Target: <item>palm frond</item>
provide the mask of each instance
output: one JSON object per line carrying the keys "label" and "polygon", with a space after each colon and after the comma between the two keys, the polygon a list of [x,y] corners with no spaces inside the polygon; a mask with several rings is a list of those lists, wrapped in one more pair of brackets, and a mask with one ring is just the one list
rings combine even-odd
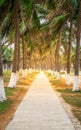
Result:
{"label": "palm frond", "polygon": [[27,28],[25,23],[23,19],[20,23],[20,34],[22,35],[26,32]]}

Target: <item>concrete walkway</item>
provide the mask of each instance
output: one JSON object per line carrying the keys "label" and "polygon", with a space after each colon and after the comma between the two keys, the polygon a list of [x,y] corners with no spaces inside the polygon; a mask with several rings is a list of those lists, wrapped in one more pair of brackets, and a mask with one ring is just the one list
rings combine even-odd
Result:
{"label": "concrete walkway", "polygon": [[24,98],[22,102],[18,108],[12,120],[8,125],[6,129],[7,130],[74,130],[74,129],[70,120],[68,116],[64,110],[56,94],[50,85],[49,81],[43,73],[42,73],[37,76],[37,77],[34,81],[32,85]]}

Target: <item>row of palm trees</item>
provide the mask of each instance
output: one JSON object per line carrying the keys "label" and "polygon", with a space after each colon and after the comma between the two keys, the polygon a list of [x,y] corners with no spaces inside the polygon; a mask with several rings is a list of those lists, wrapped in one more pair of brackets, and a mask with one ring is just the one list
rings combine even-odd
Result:
{"label": "row of palm trees", "polygon": [[[67,46],[66,44],[67,50],[67,55],[66,53],[67,59],[67,79],[66,84],[70,86],[70,76],[71,58],[72,44],[73,34],[74,28],[76,31],[74,32],[76,37],[76,49],[74,67],[75,73],[73,87],[73,91],[75,91],[79,90],[78,83],[79,83],[78,79],[79,71],[80,51],[80,43],[81,23],[81,1],[75,0],[76,1],[70,0],[56,0],[58,1],[50,0],[47,1],[43,0],[38,0],[40,1],[34,0],[35,1],[27,0],[19,0],[21,1],[15,0],[6,0],[6,3],[5,1],[1,0],[0,5],[2,11],[3,9],[3,13],[1,10],[0,31],[0,101],[4,101],[6,98],[4,89],[3,78],[2,55],[1,50],[2,42],[1,42],[4,36],[8,37],[6,42],[5,40],[5,44],[8,40],[9,43],[13,42],[14,44],[14,55],[12,71],[9,84],[8,87],[15,87],[18,80],[19,80],[19,76],[18,74],[19,70],[20,58],[20,43],[22,43],[23,59],[23,77],[25,77],[27,73],[27,55],[29,52],[29,59],[30,67],[36,68],[39,64],[39,68],[48,69],[48,68],[52,70],[55,68],[55,74],[58,80],[60,78],[60,74],[59,76],[61,66],[60,62],[60,58],[62,54],[60,51],[62,47],[62,43],[64,39],[65,39],[63,34],[65,30],[67,31],[68,26],[69,28],[69,36]],[[29,49],[28,51],[28,47],[29,45]],[[5,10],[6,7],[6,12]]]}

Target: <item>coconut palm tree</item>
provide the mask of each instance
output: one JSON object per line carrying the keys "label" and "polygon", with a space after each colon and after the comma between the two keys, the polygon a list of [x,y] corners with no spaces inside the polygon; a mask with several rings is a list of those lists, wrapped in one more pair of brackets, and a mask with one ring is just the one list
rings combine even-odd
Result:
{"label": "coconut palm tree", "polygon": [[[70,82],[70,68],[71,64],[70,66],[71,62],[71,52],[72,44],[73,32],[72,34],[73,30],[73,21],[74,19],[73,18],[75,14],[77,7],[77,1],[75,0],[76,1],[72,0],[68,0],[70,1],[66,1],[65,7],[67,11],[68,11],[70,15],[68,16],[70,16],[69,19],[68,24],[70,24],[69,31],[69,38],[67,46],[67,73],[66,84],[68,85],[72,84]],[[67,5],[67,9],[66,7]]]}
{"label": "coconut palm tree", "polygon": [[77,27],[76,40],[76,49],[75,62],[75,69],[74,67],[75,71],[74,79],[73,86],[73,91],[78,91],[79,89],[79,81],[78,77],[79,73],[79,67],[80,63],[79,65],[80,57],[80,48],[81,34],[81,0],[80,2],[79,9],[78,18]]}
{"label": "coconut palm tree", "polygon": [[58,37],[57,43],[56,44],[55,57],[55,62],[56,66],[55,64],[56,68],[56,78],[59,79],[60,77],[60,60],[59,62],[60,57],[59,52],[61,44],[62,32],[63,31],[60,31]]}
{"label": "coconut palm tree", "polygon": [[27,59],[27,46],[24,39],[24,36],[22,36],[22,45],[23,57],[23,68],[22,77],[25,78],[25,77],[27,73],[26,74],[27,70],[27,64],[26,66],[27,62],[26,63]]}
{"label": "coconut palm tree", "polygon": [[[67,79],[66,79],[66,83],[68,85],[72,84],[70,83],[70,66],[71,66],[71,61],[70,60],[71,60],[72,32],[73,32],[73,20],[72,20],[72,15],[70,16],[70,33],[69,33],[69,42],[67,46],[69,48],[67,49]],[[72,14],[72,13],[71,13]]]}
{"label": "coconut palm tree", "polygon": [[2,57],[1,44],[1,36],[2,30],[2,26],[1,26],[10,8],[11,1],[10,3],[10,0],[8,4],[8,1],[5,1],[5,2],[2,0],[0,2],[0,101],[2,101],[6,100],[6,97],[4,88],[3,75],[3,68],[2,63],[3,65],[2,61]]}
{"label": "coconut palm tree", "polygon": [[19,65],[17,64],[19,64],[18,60],[19,62],[18,57],[19,59],[19,51],[18,53],[19,49],[18,50],[19,46],[19,20],[18,9],[19,9],[18,5],[18,1],[16,0],[14,0],[14,25],[15,31],[14,44],[14,58],[13,63],[12,72],[10,80],[8,87],[12,87],[12,88],[16,86],[17,78],[18,78],[17,74],[17,70]]}

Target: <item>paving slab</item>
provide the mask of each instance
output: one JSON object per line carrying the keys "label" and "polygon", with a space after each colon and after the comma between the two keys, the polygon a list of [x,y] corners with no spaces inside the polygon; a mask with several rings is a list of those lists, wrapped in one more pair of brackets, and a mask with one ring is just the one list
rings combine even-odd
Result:
{"label": "paving slab", "polygon": [[29,90],[25,96],[23,100],[16,111],[13,118],[9,123],[6,129],[7,130],[74,130],[73,126],[70,119],[69,118],[67,114],[64,110],[62,105],[59,100],[56,94],[52,88],[47,78],[44,74],[45,73],[40,73],[34,81],[31,86]]}

